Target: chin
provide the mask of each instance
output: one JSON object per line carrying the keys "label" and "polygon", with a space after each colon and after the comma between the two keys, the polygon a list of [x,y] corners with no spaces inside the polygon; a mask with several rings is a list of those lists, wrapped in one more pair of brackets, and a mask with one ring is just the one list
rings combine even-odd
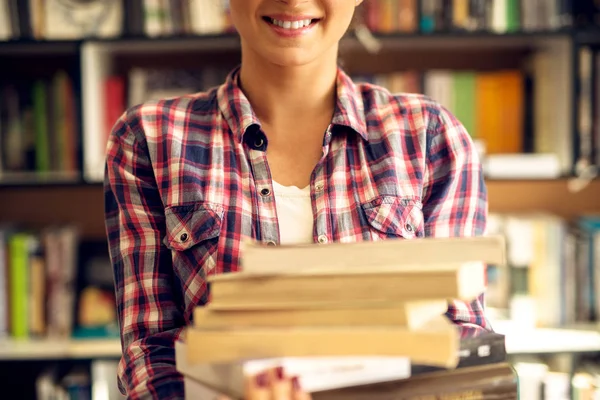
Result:
{"label": "chin", "polygon": [[304,66],[312,63],[319,59],[323,55],[315,54],[311,53],[313,52],[302,51],[298,49],[283,49],[276,52],[271,52],[265,55],[265,59],[267,59],[272,63],[279,66],[284,67],[295,67]]}

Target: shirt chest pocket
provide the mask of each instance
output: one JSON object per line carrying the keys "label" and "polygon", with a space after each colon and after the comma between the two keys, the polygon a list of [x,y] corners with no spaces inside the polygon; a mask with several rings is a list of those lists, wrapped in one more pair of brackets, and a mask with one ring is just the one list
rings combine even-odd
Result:
{"label": "shirt chest pocket", "polygon": [[172,252],[174,270],[184,279],[197,272],[199,267],[207,273],[213,270],[217,262],[217,254],[219,238],[221,232],[223,216],[223,210],[221,206],[198,203],[199,204],[170,206],[165,209],[166,225],[166,234],[163,242]]}
{"label": "shirt chest pocket", "polygon": [[391,238],[399,238],[412,239],[424,236],[424,220],[421,201],[417,199],[383,195],[379,196],[368,202],[361,204],[361,208],[366,220],[372,240]]}

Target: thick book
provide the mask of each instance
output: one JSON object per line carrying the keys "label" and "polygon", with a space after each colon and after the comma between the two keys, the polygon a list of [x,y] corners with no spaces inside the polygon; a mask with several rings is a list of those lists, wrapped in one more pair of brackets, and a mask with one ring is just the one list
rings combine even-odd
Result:
{"label": "thick book", "polygon": [[219,329],[188,327],[185,333],[187,346],[187,359],[189,363],[219,363],[243,360],[279,357],[360,356],[401,356],[410,357],[413,362],[449,368],[457,365],[460,336],[457,327],[443,316],[439,316],[430,321],[425,327],[416,329],[390,326],[330,326],[265,328]]}
{"label": "thick book", "polygon": [[280,304],[274,304],[270,307],[255,309],[219,308],[211,304],[195,308],[193,322],[194,327],[221,329],[260,327],[290,327],[333,326],[402,326],[414,329],[425,326],[435,316],[443,315],[447,311],[448,301],[443,300],[395,302],[350,302],[330,303],[325,306],[320,303],[304,304],[294,307],[288,302],[284,306]]}
{"label": "thick book", "polygon": [[317,392],[312,394],[312,400],[386,400],[390,399],[401,400],[434,400],[457,399],[482,400],[518,400],[518,379],[514,368],[508,363],[496,363],[451,370],[432,372],[401,380],[350,387]]}
{"label": "thick book", "polygon": [[[462,368],[501,363],[507,361],[507,355],[505,343],[505,336],[499,333],[484,331],[478,329],[470,336],[461,338],[460,343],[459,360],[456,368]],[[413,363],[411,366],[411,377],[425,373],[446,370],[443,368],[431,365],[417,364]]]}
{"label": "thick book", "polygon": [[[205,399],[210,391],[213,398],[220,394],[226,394],[233,399],[243,398],[244,377],[277,366],[283,366],[288,375],[298,376],[302,386],[307,392],[316,393],[377,383],[395,382],[422,375],[429,376],[433,372],[453,374],[455,369],[413,363],[409,357],[372,356],[362,357],[351,356],[335,357],[279,357],[222,363],[189,363],[188,358],[188,348],[185,342],[176,342],[176,361],[178,370],[185,376],[186,399]],[[472,371],[474,367],[482,367],[488,365],[499,365],[507,361],[503,335],[491,332],[478,332],[476,336],[461,339],[458,353],[459,361],[456,368]],[[372,389],[378,389],[375,384]]]}
{"label": "thick book", "polygon": [[501,264],[505,262],[506,256],[505,240],[503,236],[479,236],[477,237],[450,237],[446,238],[428,237],[409,240],[401,239],[392,239],[370,242],[315,244],[268,246],[249,241],[243,242],[241,263],[243,271],[247,273],[275,273],[279,274],[318,273],[325,271],[366,271],[388,269],[394,270],[400,265],[418,265],[423,267],[428,264],[458,264],[474,262]]}
{"label": "thick book", "polygon": [[235,309],[288,308],[319,306],[333,306],[350,302],[401,302],[421,300],[457,299],[471,301],[486,290],[485,266],[477,261],[465,263],[415,264],[399,264],[395,266],[369,267],[361,270],[355,269],[334,272],[329,270],[314,271],[300,274],[256,273],[239,272],[210,276],[208,280],[211,294],[210,304],[213,309]]}
{"label": "thick book", "polygon": [[382,382],[408,378],[411,374],[411,366],[410,359],[406,357],[377,357],[373,356],[361,357],[280,357],[223,363],[190,363],[187,358],[188,349],[186,342],[178,341],[175,345],[177,370],[184,375],[186,399],[192,399],[203,400],[209,398],[215,398],[220,394],[224,394],[233,399],[243,399],[244,383],[246,377],[277,366],[282,366],[287,374],[300,377],[304,390],[314,392],[364,384]]}

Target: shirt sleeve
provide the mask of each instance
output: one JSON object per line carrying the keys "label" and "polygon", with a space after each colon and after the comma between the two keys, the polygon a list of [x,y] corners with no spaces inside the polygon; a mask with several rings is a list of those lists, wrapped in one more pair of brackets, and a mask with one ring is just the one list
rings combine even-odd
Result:
{"label": "shirt sleeve", "polygon": [[105,204],[105,217],[110,256],[114,274],[117,307],[123,352],[118,371],[120,390],[130,399],[183,399],[183,378],[175,369],[174,341],[178,339],[183,325],[182,312],[174,300],[172,283],[174,279],[170,252],[162,242],[166,230],[163,206],[154,176],[146,143],[142,134],[135,135],[125,114],[115,125],[108,140],[104,182]]}
{"label": "shirt sleeve", "polygon": [[[427,154],[424,178],[423,209],[425,225],[425,236],[440,237],[458,237],[483,235],[485,231],[488,211],[487,194],[480,160],[472,139],[462,124],[445,107],[439,106],[439,112],[432,120],[427,140]],[[474,330],[492,330],[486,318],[484,309],[485,293],[469,302],[455,300],[450,303],[446,314],[449,319],[461,327],[463,335],[472,335]]]}

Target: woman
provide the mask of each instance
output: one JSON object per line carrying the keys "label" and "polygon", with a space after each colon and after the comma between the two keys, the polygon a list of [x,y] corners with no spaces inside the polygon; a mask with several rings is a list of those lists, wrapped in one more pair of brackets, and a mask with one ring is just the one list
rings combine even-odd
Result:
{"label": "woman", "polygon": [[[241,238],[249,238],[272,245],[283,243],[379,240],[392,237],[409,239],[426,236],[474,236],[484,232],[487,210],[486,193],[476,152],[466,130],[448,111],[421,95],[393,95],[381,87],[354,84],[337,66],[338,46],[361,0],[230,0],[231,18],[241,38],[242,61],[222,86],[210,91],[144,104],[128,110],[117,122],[109,139],[105,187],[107,231],[114,270],[118,310],[124,352],[119,371],[121,389],[131,398],[182,398],[182,380],[174,365],[174,342],[191,319],[193,308],[208,302],[206,275],[231,272],[239,267]],[[488,327],[483,310],[482,297],[472,304],[450,303],[446,316],[461,326]],[[274,372],[258,375],[249,386],[267,392],[281,384]],[[292,391],[294,378],[286,378],[284,387]]]}

